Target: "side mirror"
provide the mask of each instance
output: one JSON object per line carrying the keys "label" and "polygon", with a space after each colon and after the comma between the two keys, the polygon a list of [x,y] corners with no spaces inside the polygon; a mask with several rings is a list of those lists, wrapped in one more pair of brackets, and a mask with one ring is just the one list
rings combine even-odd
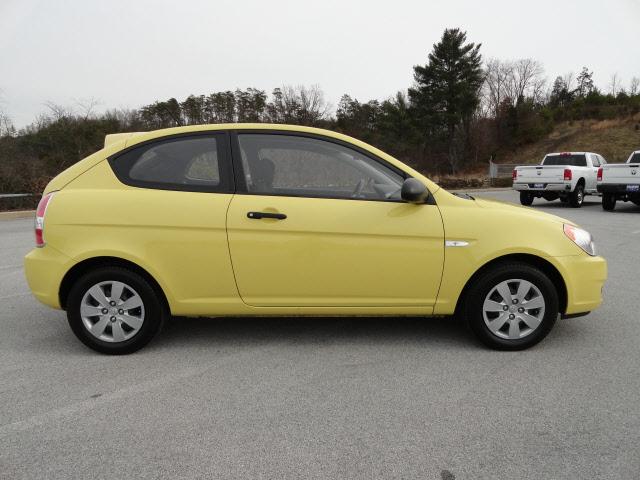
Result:
{"label": "side mirror", "polygon": [[401,198],[405,201],[411,203],[424,203],[428,197],[429,193],[425,186],[418,180],[414,178],[407,178],[403,183],[401,190]]}

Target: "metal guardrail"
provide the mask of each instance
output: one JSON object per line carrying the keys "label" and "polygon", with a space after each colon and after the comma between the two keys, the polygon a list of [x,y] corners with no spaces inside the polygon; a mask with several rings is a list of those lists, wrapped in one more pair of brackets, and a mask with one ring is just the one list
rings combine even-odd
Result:
{"label": "metal guardrail", "polygon": [[0,194],[0,198],[12,198],[25,197],[34,196],[35,194],[28,193],[26,194]]}
{"label": "metal guardrail", "polygon": [[489,164],[489,177],[493,179],[496,178],[502,178],[511,177],[514,168],[519,165],[515,164],[499,164],[493,163],[490,159]]}

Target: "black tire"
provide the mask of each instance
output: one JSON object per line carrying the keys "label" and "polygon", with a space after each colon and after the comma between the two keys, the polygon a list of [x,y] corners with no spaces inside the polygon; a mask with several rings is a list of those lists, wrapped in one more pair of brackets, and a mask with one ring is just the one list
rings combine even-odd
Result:
{"label": "black tire", "polygon": [[[460,312],[477,338],[488,347],[499,350],[520,350],[528,348],[536,344],[546,337],[554,325],[559,313],[559,300],[556,288],[547,275],[537,268],[525,263],[503,263],[492,267],[481,273],[473,282],[463,298]],[[515,339],[502,338],[491,331],[484,318],[483,307],[485,300],[495,287],[502,282],[513,279],[526,280],[535,286],[541,294],[545,304],[544,313],[537,311],[543,317],[538,326],[521,338]],[[512,320],[507,320],[507,327],[511,324]],[[516,318],[515,321],[520,325],[524,325]]]}
{"label": "black tire", "polygon": [[[165,304],[160,295],[144,277],[130,270],[120,267],[102,267],[81,276],[71,288],[67,303],[67,316],[70,327],[79,340],[91,349],[106,354],[117,355],[133,353],[146,345],[160,330],[167,315]],[[135,290],[142,302],[143,321],[137,332],[128,331],[134,335],[123,341],[106,341],[99,338],[90,333],[83,320],[81,313],[82,301],[89,289],[102,282],[120,282],[134,290],[125,289],[125,295]],[[123,328],[130,328],[123,318]],[[96,323],[103,315],[95,315]],[[110,331],[111,327],[108,323],[105,332]],[[112,323],[116,317],[110,317]]]}
{"label": "black tire", "polygon": [[606,211],[614,211],[617,200],[615,194],[609,193],[603,193],[602,198],[602,208]]}
{"label": "black tire", "polygon": [[570,206],[574,208],[579,208],[582,206],[584,199],[584,188],[582,184],[578,184],[572,193],[570,194],[569,201]]}
{"label": "black tire", "polygon": [[632,199],[631,202],[638,206],[640,206],[640,199]]}
{"label": "black tire", "polygon": [[559,194],[555,193],[545,193],[544,195],[543,193],[543,198],[548,201],[554,201],[558,199],[559,198]]}
{"label": "black tire", "polygon": [[520,192],[520,203],[525,206],[528,206],[532,205],[534,198],[532,194],[528,192]]}

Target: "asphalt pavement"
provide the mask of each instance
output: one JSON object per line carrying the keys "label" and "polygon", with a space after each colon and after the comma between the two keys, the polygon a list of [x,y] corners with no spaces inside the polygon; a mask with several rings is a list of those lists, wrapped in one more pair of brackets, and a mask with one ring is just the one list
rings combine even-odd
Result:
{"label": "asphalt pavement", "polygon": [[[103,356],[87,349],[70,333],[64,313],[42,306],[28,293],[21,260],[33,245],[32,219],[0,220],[0,479],[211,479],[215,478],[316,479],[640,479],[640,207],[618,203],[615,213],[602,211],[598,197],[588,197],[581,210],[536,199],[533,207],[569,218],[594,233],[599,251],[610,263],[603,307],[586,317],[559,321],[548,337],[536,347],[523,352],[495,352],[478,345],[462,324],[449,319],[395,318],[173,319],[152,343],[136,354],[122,357]],[[513,202],[518,198],[511,190],[477,194]]]}

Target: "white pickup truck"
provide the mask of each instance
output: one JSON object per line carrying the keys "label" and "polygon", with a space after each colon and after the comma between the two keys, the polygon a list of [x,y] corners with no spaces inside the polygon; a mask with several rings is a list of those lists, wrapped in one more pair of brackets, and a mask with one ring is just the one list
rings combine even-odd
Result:
{"label": "white pickup truck", "polygon": [[597,173],[599,168],[606,164],[606,160],[599,154],[590,152],[565,152],[561,153],[550,153],[546,155],[539,166],[518,166],[513,171],[513,188],[520,192],[520,201],[522,205],[531,205],[536,197],[551,201],[559,199],[577,208],[581,206],[585,195],[597,194]]}
{"label": "white pickup truck", "polygon": [[630,201],[640,206],[640,150],[631,153],[626,163],[622,164],[612,164],[604,165],[598,170],[597,177],[597,191],[602,194],[602,208],[609,211],[614,210],[617,200]]}

